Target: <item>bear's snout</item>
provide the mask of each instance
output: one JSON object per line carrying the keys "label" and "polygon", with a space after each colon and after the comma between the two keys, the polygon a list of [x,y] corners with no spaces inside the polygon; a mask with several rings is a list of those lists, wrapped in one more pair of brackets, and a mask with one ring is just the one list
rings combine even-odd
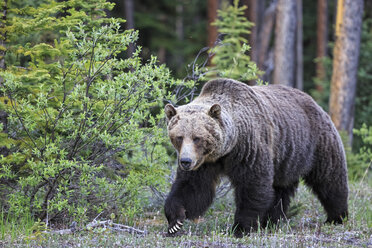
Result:
{"label": "bear's snout", "polygon": [[202,162],[200,151],[197,150],[195,144],[194,144],[192,139],[188,137],[184,137],[182,145],[180,151],[178,155],[178,162],[180,169],[184,170],[185,171],[189,171],[197,169],[198,165],[200,165],[200,162]]}
{"label": "bear's snout", "polygon": [[180,161],[180,165],[182,168],[182,169],[186,170],[190,170],[191,164],[192,164],[192,160],[189,158],[181,158]]}

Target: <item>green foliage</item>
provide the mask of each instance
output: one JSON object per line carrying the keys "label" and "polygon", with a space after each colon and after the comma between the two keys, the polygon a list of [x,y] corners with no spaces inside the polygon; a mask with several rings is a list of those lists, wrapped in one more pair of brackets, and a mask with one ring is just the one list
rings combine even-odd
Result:
{"label": "green foliage", "polygon": [[346,133],[342,132],[341,135],[345,148],[346,156],[347,160],[349,180],[353,181],[357,181],[363,179],[367,177],[368,181],[371,176],[372,162],[372,127],[368,127],[364,123],[361,128],[353,130],[355,138],[361,138],[361,146],[358,152],[353,152],[351,147],[349,146],[347,141],[348,137]]}
{"label": "green foliage", "polygon": [[[9,38],[9,50],[6,52],[19,60],[8,64],[7,70],[1,71],[0,75],[4,80],[0,89],[0,109],[4,109],[9,115],[7,132],[2,134],[1,144],[11,149],[10,155],[0,157],[1,204],[7,211],[15,216],[21,216],[29,213],[42,219],[48,219],[72,217],[81,223],[88,217],[102,212],[115,213],[119,216],[137,213],[141,211],[147,186],[162,188],[166,185],[165,175],[169,172],[165,166],[169,158],[164,144],[167,140],[162,124],[163,116],[161,111],[164,99],[171,99],[168,89],[181,82],[172,80],[168,69],[164,66],[158,66],[156,57],[144,64],[139,57],[140,48],[129,58],[123,60],[119,57],[129,45],[138,39],[138,32],[134,31],[121,32],[119,20],[106,18],[103,9],[110,6],[104,1],[71,1],[60,2],[50,1],[36,8],[30,8],[27,17],[14,16],[7,28],[15,32]],[[22,31],[26,36],[36,31],[44,33],[48,28],[59,30],[59,35],[49,43],[41,42],[18,44],[12,38]],[[20,67],[19,58],[29,58],[25,66]]]}
{"label": "green foliage", "polygon": [[360,129],[354,129],[354,134],[361,138],[362,144],[358,153],[352,153],[350,147],[347,151],[348,166],[349,178],[354,181],[361,179],[365,177],[369,180],[371,176],[372,166],[372,126],[367,127],[364,123]]}
{"label": "green foliage", "polygon": [[[65,33],[68,28],[76,25],[82,21],[87,29],[97,26],[108,21],[106,14],[105,9],[109,10],[113,8],[113,4],[102,0],[72,1],[39,0],[31,1],[15,0],[13,1],[7,1],[7,15],[2,20],[3,26],[0,30],[0,38],[5,39],[7,48],[6,61],[7,65],[13,64],[19,66],[26,66],[29,59],[28,54],[23,54],[22,47],[29,47],[39,43],[44,43],[53,45],[54,39],[58,39],[59,35]],[[2,9],[6,6],[1,6]]]}
{"label": "green foliage", "polygon": [[247,44],[248,40],[244,37],[251,32],[249,30],[254,24],[248,21],[244,16],[244,11],[247,7],[246,6],[238,7],[239,0],[234,0],[233,5],[229,5],[222,10],[218,10],[218,15],[219,19],[214,22],[213,25],[217,26],[219,33],[223,34],[223,38],[218,45],[211,49],[211,51],[214,55],[211,61],[212,66],[208,70],[210,71],[205,75],[209,78],[218,77],[223,77],[236,79],[245,82],[256,79],[261,73],[256,65],[247,54],[250,48]]}
{"label": "green foliage", "polygon": [[31,235],[31,230],[35,223],[33,219],[30,214],[28,214],[20,216],[13,216],[3,208],[2,209],[0,215],[0,242],[6,240],[14,241],[20,238],[21,237]]}
{"label": "green foliage", "polygon": [[35,240],[39,243],[40,243],[45,240],[46,232],[48,229],[46,223],[39,220],[37,221],[36,221],[30,229],[30,230],[32,233],[27,238],[27,240],[32,241],[30,240]]}
{"label": "green foliage", "polygon": [[372,160],[372,126],[367,127],[366,123],[365,125],[364,123],[360,129],[355,129],[353,133],[359,136],[360,136],[363,142],[364,146],[362,147],[361,148],[359,153],[362,160],[366,162],[371,162]]}

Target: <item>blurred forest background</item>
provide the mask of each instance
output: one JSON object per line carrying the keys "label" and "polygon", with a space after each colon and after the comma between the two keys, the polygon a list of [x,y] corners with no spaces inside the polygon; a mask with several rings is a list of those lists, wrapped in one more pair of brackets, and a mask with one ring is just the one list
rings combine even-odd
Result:
{"label": "blurred forest background", "polygon": [[[324,109],[328,111],[332,70],[332,60],[334,56],[334,44],[336,35],[337,15],[337,2],[341,3],[344,1],[330,0],[308,1],[290,0],[286,1],[268,0],[241,0],[239,6],[245,5],[249,8],[244,10],[244,16],[255,25],[250,28],[250,33],[245,35],[251,48],[249,54],[251,58],[264,73],[261,77],[265,82],[287,84],[305,91],[313,96]],[[127,20],[126,27],[138,29],[140,33],[138,44],[143,46],[142,56],[147,59],[151,54],[155,54],[161,63],[165,63],[176,77],[182,78],[187,76],[189,72],[188,64],[191,64],[203,47],[212,47],[217,44],[224,34],[217,31],[217,26],[211,25],[217,18],[217,10],[224,7],[228,1],[216,0],[199,1],[195,0],[175,1],[166,1],[127,0],[123,1],[115,1],[116,5],[111,14],[117,17],[121,17]],[[360,58],[356,65],[358,69],[356,81],[347,77],[349,87],[344,89],[351,99],[347,104],[355,103],[355,128],[361,128],[363,123],[371,126],[372,120],[372,107],[371,68],[370,64],[372,35],[372,1],[366,0],[363,7],[363,1],[359,1],[359,12],[355,12],[353,18],[362,18],[361,44],[358,44],[358,39],[353,40],[354,51],[351,51],[351,56],[357,56],[357,61],[360,46]],[[282,63],[290,64],[283,71],[284,76],[276,75],[275,68],[283,66]],[[352,123],[354,112],[350,110],[346,114]],[[275,50],[275,41],[286,43]],[[355,147],[359,147],[359,138],[354,142]],[[275,56],[282,57],[284,61],[275,60]],[[348,133],[353,125],[348,124]],[[341,83],[334,79],[334,84]],[[345,8],[352,8],[347,4]],[[355,28],[361,24],[357,23]],[[353,90],[356,85],[357,89]]]}
{"label": "blurred forest background", "polygon": [[81,226],[97,214],[128,223],[147,206],[160,208],[173,177],[175,156],[166,135],[163,107],[166,102],[182,104],[192,99],[206,80],[218,76],[235,78],[249,84],[285,84],[306,91],[328,112],[343,137],[347,154],[350,180],[370,179],[372,146],[372,0],[323,0],[313,1],[291,0],[156,0],[96,0],[1,0],[0,32],[0,191],[1,219],[37,218],[45,222],[52,221],[68,222],[75,219]]}

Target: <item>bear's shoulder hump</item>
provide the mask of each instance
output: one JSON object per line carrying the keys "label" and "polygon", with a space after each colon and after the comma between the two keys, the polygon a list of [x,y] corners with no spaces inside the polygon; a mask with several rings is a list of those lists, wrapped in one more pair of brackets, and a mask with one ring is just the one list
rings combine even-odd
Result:
{"label": "bear's shoulder hump", "polygon": [[200,95],[204,95],[217,94],[221,95],[224,94],[235,94],[243,91],[252,91],[251,87],[241,82],[232,79],[220,78],[218,79],[214,79],[207,82],[203,87]]}

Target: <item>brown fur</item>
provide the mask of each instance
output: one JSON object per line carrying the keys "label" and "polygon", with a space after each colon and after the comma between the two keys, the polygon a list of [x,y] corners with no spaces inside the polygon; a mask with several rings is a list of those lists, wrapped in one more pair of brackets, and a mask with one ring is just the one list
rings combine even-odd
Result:
{"label": "brown fur", "polygon": [[177,221],[181,222],[186,218],[196,218],[202,215],[213,201],[216,183],[221,175],[227,175],[235,189],[236,210],[234,228],[235,235],[239,236],[257,228],[259,220],[262,227],[270,221],[275,223],[285,214],[300,178],[304,178],[307,185],[311,187],[322,203],[328,215],[328,222],[340,223],[347,215],[348,182],[345,155],[340,137],[328,115],[320,108],[310,96],[298,90],[278,85],[250,87],[232,79],[216,79],[205,84],[199,97],[189,104],[176,108],[168,104],[165,109],[168,121],[168,130],[169,136],[178,153],[179,167],[176,180],[166,201],[165,211],[171,231]]}

